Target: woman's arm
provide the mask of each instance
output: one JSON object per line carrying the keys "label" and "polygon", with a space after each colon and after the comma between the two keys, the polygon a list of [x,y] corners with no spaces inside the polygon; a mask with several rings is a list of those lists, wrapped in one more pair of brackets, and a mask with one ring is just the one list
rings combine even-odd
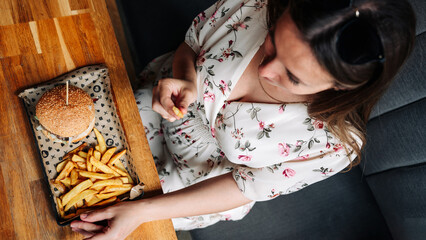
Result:
{"label": "woman's arm", "polygon": [[152,106],[153,110],[157,112],[164,118],[170,121],[173,121],[180,118],[174,113],[173,108],[174,105],[181,110],[183,114],[186,114],[188,105],[195,101],[197,93],[197,89],[195,63],[196,54],[186,43],[182,43],[176,51],[173,62],[173,78],[169,78],[161,79],[153,90],[153,99]]}
{"label": "woman's arm", "polygon": [[180,44],[175,53],[172,66],[173,72],[173,78],[181,79],[190,81],[194,83],[196,86],[196,74],[195,65],[196,53],[184,42]]}
{"label": "woman's arm", "polygon": [[[143,210],[147,215],[149,221],[163,219],[201,215],[220,212],[242,206],[252,201],[246,198],[241,192],[233,178],[232,173],[228,173],[214,178],[209,179],[178,191],[148,199],[140,204],[144,205]],[[165,209],[164,206],[171,206],[171,209]]]}
{"label": "woman's arm", "polygon": [[[93,236],[93,239],[123,239],[140,225],[145,222],[164,219],[193,216],[219,212],[239,207],[252,201],[246,198],[239,189],[232,176],[232,173],[231,173],[209,179],[181,190],[147,199],[131,202],[125,202],[108,208],[103,210],[98,210],[90,213],[86,216],[81,216],[82,221],[73,221],[71,224],[72,229],[87,236]],[[104,228],[92,223],[108,219],[108,226]]]}

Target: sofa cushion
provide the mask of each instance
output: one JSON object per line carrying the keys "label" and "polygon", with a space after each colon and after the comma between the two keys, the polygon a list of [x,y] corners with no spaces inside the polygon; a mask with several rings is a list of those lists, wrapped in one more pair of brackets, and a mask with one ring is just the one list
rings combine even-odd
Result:
{"label": "sofa cushion", "polygon": [[371,239],[379,240],[384,239],[391,239],[388,230],[366,183],[362,178],[360,169],[356,167],[347,173],[340,173],[327,180],[317,183],[297,192],[268,201],[256,203],[251,211],[244,219],[234,222],[220,222],[204,229],[191,230],[192,239],[197,240],[229,240],[240,239],[251,240],[266,239],[270,240],[277,239],[288,239],[339,240],[344,239],[348,240]]}
{"label": "sofa cushion", "polygon": [[426,164],[395,169],[385,172],[367,177],[367,181],[380,207],[382,213],[385,218],[391,233],[394,240],[421,240],[425,239],[426,233]]}
{"label": "sofa cushion", "polygon": [[426,98],[396,110],[377,117],[369,122],[367,128],[367,142],[361,163],[365,175],[368,175],[380,172],[399,167],[408,166],[421,163],[426,163],[426,137],[424,124],[426,121]]}
{"label": "sofa cushion", "polygon": [[412,53],[407,61],[395,78],[388,89],[375,106],[371,114],[370,119],[410,103],[426,97],[426,69],[425,65],[426,61],[426,33],[422,33],[421,35],[417,36],[414,48]]}
{"label": "sofa cushion", "polygon": [[425,79],[426,73],[426,69],[424,66],[424,62],[426,62],[426,13],[426,1],[422,0],[408,0],[412,6],[416,15],[416,42],[412,53],[408,60],[397,75],[389,88],[376,105],[371,114],[370,119],[403,106],[407,104],[425,97],[426,93],[426,83]]}
{"label": "sofa cushion", "polygon": [[417,20],[416,31],[416,35],[418,35],[424,32],[426,32],[426,1],[422,0],[408,0],[412,6],[416,15]]}

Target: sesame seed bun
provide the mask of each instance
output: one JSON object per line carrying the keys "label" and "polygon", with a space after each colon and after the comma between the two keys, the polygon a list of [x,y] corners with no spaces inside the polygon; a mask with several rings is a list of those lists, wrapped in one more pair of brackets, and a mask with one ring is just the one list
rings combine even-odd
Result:
{"label": "sesame seed bun", "polygon": [[68,105],[66,105],[66,85],[60,85],[44,93],[36,105],[36,115],[41,125],[50,132],[62,138],[72,138],[72,141],[75,142],[83,138],[89,134],[94,126],[95,118],[95,110],[93,101],[87,93],[81,89],[77,87],[69,85],[68,94]]}

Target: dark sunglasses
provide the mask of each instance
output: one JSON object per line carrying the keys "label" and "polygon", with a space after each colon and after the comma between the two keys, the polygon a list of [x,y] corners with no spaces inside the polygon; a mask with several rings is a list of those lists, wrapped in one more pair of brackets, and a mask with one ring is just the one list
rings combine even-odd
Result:
{"label": "dark sunglasses", "polygon": [[355,17],[345,24],[339,31],[337,36],[336,47],[339,54],[342,60],[348,64],[357,65],[373,62],[379,62],[383,63],[385,60],[383,50],[382,42],[375,29],[366,21],[357,17]]}
{"label": "dark sunglasses", "polygon": [[353,7],[353,0],[333,0],[323,1],[315,1],[317,5],[316,7],[325,12],[331,12],[347,8],[354,8],[354,16],[340,28],[337,34],[336,47],[340,58],[345,62],[352,65],[359,65],[374,62],[384,63],[385,59],[383,47],[381,40],[375,28],[360,16],[363,13],[361,13]]}

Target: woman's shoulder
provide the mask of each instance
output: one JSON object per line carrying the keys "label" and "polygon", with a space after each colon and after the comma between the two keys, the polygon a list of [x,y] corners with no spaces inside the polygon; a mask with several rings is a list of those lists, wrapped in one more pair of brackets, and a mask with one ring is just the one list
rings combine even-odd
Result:
{"label": "woman's shoulder", "polygon": [[203,13],[199,17],[195,19],[193,25],[187,33],[186,42],[197,53],[196,62],[197,77],[199,89],[197,98],[197,102],[203,105],[206,118],[209,123],[214,122],[216,116],[223,102],[226,101],[235,85],[259,47],[263,42],[267,33],[266,26],[265,8],[264,4],[256,5],[256,1],[219,1],[214,7]]}
{"label": "woman's shoulder", "polygon": [[[215,46],[219,40],[228,35],[236,35],[255,32],[259,26],[264,29],[266,29],[266,3],[261,1],[249,0],[250,1],[232,0],[222,0],[217,2],[207,9],[196,16],[187,32],[185,40],[189,46],[193,47],[196,52],[200,52],[202,49],[207,50]],[[228,40],[224,43],[231,45],[236,41],[230,42]]]}

